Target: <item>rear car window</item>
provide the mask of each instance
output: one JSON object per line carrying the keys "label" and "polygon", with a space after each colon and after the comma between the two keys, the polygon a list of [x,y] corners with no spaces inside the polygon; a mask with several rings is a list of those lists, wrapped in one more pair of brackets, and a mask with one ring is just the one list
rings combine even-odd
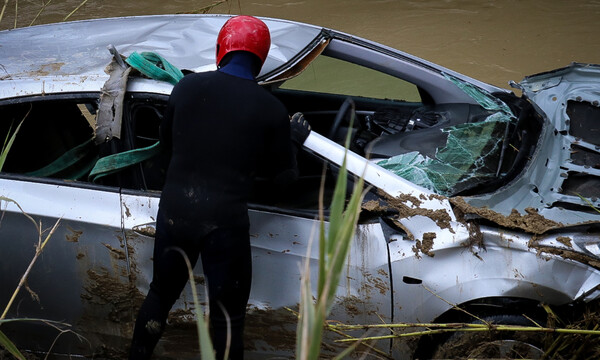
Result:
{"label": "rear car window", "polygon": [[0,106],[0,137],[4,145],[5,160],[1,170],[10,173],[75,180],[83,179],[89,171],[93,165],[98,154],[97,150],[92,141],[93,133],[92,123],[96,105],[96,99],[88,99],[43,101],[9,104]]}

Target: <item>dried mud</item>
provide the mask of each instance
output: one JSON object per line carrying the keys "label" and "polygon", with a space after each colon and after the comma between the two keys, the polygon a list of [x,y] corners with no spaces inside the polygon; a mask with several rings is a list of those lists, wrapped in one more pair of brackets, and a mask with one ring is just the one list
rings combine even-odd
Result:
{"label": "dried mud", "polygon": [[408,238],[414,240],[413,234],[404,227],[397,219],[403,219],[415,216],[421,216],[426,217],[434,221],[439,228],[444,229],[448,229],[453,232],[451,225],[451,218],[447,211],[441,209],[435,210],[420,208],[424,200],[443,198],[437,195],[430,195],[429,199],[425,198],[420,199],[414,196],[408,195],[403,195],[393,198],[386,194],[380,191],[379,194],[385,201],[385,205],[382,205],[378,202],[373,200],[363,204],[363,209],[375,212],[385,212],[391,209],[398,213],[394,220],[395,224],[403,229],[407,234]]}
{"label": "dried mud", "polygon": [[61,69],[65,64],[64,62],[58,62],[56,63],[51,63],[45,64],[40,66],[39,70],[27,73],[28,76],[35,78],[43,76],[47,76],[52,73],[55,73]]}
{"label": "dried mud", "polygon": [[[363,271],[363,275],[365,280],[362,284],[361,289],[366,296],[370,296],[372,291],[377,291],[383,295],[387,294],[390,290],[389,285],[386,281],[366,271]],[[350,299],[353,297],[348,297],[344,299]]]}
{"label": "dried mud", "polygon": [[90,304],[103,305],[109,306],[108,319],[116,323],[125,322],[130,322],[134,317],[134,308],[138,308],[143,301],[145,297],[137,288],[133,283],[128,282],[124,283],[119,279],[112,275],[107,271],[88,269],[87,274],[89,280],[87,284],[84,288],[84,293],[80,296]]}
{"label": "dried mud", "polygon": [[[434,210],[420,208],[421,201],[412,196],[404,195],[392,200],[389,204],[399,211],[399,218],[407,218],[415,216],[421,216],[426,217],[434,221],[439,228],[444,229],[449,229],[452,233],[451,218],[447,211],[442,209]],[[408,202],[414,203],[415,209],[407,205]]]}
{"label": "dried mud", "polygon": [[564,259],[574,260],[575,261],[586,264],[593,267],[600,269],[600,261],[597,259],[574,251],[546,246],[537,245],[534,241],[529,244],[530,248],[535,249],[539,255],[544,253],[551,254],[559,256]]}
{"label": "dried mud", "polygon": [[106,247],[110,252],[111,256],[117,260],[125,260],[128,258],[127,257],[124,251],[120,249],[115,248],[108,244],[104,243],[102,245]]}
{"label": "dried mud", "polygon": [[[464,218],[466,214],[473,214],[507,228],[522,230],[534,234],[542,234],[550,230],[560,228],[564,226],[562,223],[547,219],[538,213],[537,209],[531,208],[525,208],[526,214],[521,214],[514,208],[510,215],[506,216],[488,208],[480,207],[476,207],[469,204],[461,197],[446,198],[438,195],[430,195],[428,199],[448,199],[453,206],[454,212],[457,220],[464,223],[468,223]],[[385,199],[385,205],[376,200],[371,200],[362,204],[362,209],[368,211],[376,213],[385,213],[392,209],[398,213],[397,219],[401,219],[419,215],[426,217],[432,220],[442,229],[448,229],[452,231],[450,215],[444,210],[433,210],[420,208],[423,199],[408,195],[404,195],[394,198],[380,192],[380,196]],[[481,237],[477,235],[477,230],[470,230],[475,241]],[[402,225],[396,221],[395,223],[406,231]],[[409,238],[413,239],[412,234],[408,233]],[[565,239],[560,238],[559,241],[563,240],[569,242]]]}
{"label": "dried mud", "polygon": [[83,231],[72,229],[71,227],[67,226],[67,229],[69,233],[66,234],[65,237],[68,242],[78,242],[80,237],[83,235]]}
{"label": "dried mud", "polygon": [[435,254],[431,252],[434,244],[434,239],[436,238],[436,234],[432,232],[428,232],[423,234],[423,240],[417,240],[415,245],[412,249],[416,256],[420,258],[419,252],[420,252],[430,257],[434,257]]}
{"label": "dried mud", "polygon": [[480,208],[469,205],[462,197],[455,197],[448,200],[464,214],[474,214],[504,227],[521,230],[535,234],[542,234],[552,229],[561,228],[563,224],[547,219],[538,213],[536,209],[532,208],[525,208],[526,214],[522,215],[514,208],[509,216],[505,216],[487,208]]}
{"label": "dried mud", "polygon": [[562,236],[560,236],[556,238],[557,241],[570,248],[572,248],[571,238]]}
{"label": "dried mud", "polygon": [[382,206],[378,200],[370,200],[361,204],[361,207],[363,210],[375,213],[382,213],[388,210],[388,206]]}

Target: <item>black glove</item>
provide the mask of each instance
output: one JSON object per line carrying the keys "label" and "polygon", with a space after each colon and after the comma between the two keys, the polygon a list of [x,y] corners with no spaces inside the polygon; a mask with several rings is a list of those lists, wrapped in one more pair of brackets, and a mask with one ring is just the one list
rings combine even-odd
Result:
{"label": "black glove", "polygon": [[310,124],[304,119],[304,115],[298,111],[291,117],[290,122],[291,140],[301,146],[309,135],[311,130]]}

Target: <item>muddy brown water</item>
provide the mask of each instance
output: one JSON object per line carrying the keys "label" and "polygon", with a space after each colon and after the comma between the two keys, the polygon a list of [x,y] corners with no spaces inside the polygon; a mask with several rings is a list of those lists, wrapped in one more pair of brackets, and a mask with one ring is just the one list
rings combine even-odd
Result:
{"label": "muddy brown water", "polygon": [[521,81],[524,76],[568,65],[572,61],[594,63],[600,63],[600,0],[573,1],[557,0],[423,0],[419,1],[379,0],[151,0],[138,1],[105,0],[0,0],[0,6],[6,6],[0,24],[0,29],[28,26],[35,18],[35,25],[61,21],[77,8],[68,21],[104,17],[194,12],[216,3],[209,13],[245,14],[289,19],[324,26],[373,40],[407,52],[492,84],[507,88],[509,80]]}

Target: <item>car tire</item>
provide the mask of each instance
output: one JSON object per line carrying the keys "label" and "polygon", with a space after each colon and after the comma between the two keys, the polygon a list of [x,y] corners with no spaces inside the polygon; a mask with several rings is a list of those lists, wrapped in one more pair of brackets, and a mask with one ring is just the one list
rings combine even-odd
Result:
{"label": "car tire", "polygon": [[[544,334],[540,332],[496,331],[471,332],[463,332],[459,331],[453,334],[442,342],[437,344],[433,352],[432,359],[466,359],[475,358],[480,359],[517,358],[538,359],[543,357],[544,352],[542,347]],[[494,315],[483,318],[484,321],[494,324],[505,325],[535,326],[530,320],[520,315]],[[480,321],[475,321],[471,323],[483,323]]]}

